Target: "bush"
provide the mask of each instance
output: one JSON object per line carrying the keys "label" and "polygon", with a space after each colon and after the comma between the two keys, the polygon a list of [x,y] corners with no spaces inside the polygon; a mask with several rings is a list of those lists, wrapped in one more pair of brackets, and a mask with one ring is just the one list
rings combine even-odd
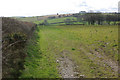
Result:
{"label": "bush", "polygon": [[24,69],[23,64],[24,64],[24,60],[27,55],[26,55],[25,51],[24,47],[25,48],[27,40],[30,38],[30,35],[31,37],[34,31],[36,26],[35,24],[30,22],[26,22],[18,21],[19,20],[4,17],[3,19],[2,17],[2,78],[18,78],[21,73],[20,70]]}
{"label": "bush", "polygon": [[74,22],[70,19],[68,19],[64,20],[65,24],[68,25],[72,25],[73,23]]}
{"label": "bush", "polygon": [[49,25],[49,24],[47,20],[43,20],[45,21],[41,24],[45,25]]}

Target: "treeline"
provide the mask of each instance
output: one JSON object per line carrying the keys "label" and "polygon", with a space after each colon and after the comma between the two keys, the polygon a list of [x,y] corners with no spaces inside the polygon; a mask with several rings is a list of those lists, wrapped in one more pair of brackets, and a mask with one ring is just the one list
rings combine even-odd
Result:
{"label": "treeline", "polygon": [[109,24],[110,25],[112,21],[113,25],[117,25],[118,23],[119,20],[120,22],[120,14],[116,13],[108,13],[110,14],[104,13],[86,13],[84,14],[76,14],[72,16],[76,17],[79,22],[83,22],[86,21],[89,25],[93,25],[98,24],[98,25]]}
{"label": "treeline", "polygon": [[[38,24],[40,25],[51,25],[55,24],[62,25],[60,24],[65,25],[118,25],[120,20],[120,14],[118,13],[75,13],[77,14],[67,15],[59,15],[56,17],[57,16],[48,17],[48,19],[46,19],[41,23]],[[61,18],[62,19],[63,18],[63,21],[61,21],[61,20],[57,22],[49,23],[48,20],[55,19],[60,19]],[[61,16],[63,17],[59,17],[60,16]],[[67,19],[64,19],[65,18]]]}

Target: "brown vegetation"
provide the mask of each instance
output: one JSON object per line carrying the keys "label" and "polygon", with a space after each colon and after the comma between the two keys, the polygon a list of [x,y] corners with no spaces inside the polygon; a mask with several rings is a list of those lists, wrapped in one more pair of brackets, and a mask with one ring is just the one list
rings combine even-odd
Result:
{"label": "brown vegetation", "polygon": [[24,51],[24,49],[26,45],[27,40],[30,38],[30,35],[31,37],[35,29],[36,25],[36,24],[28,22],[24,22],[9,18],[4,18],[6,17],[2,18],[2,71],[3,69],[2,73],[2,77],[5,78],[18,78],[20,74],[20,70],[24,69],[23,65],[24,61],[24,59],[26,55]]}

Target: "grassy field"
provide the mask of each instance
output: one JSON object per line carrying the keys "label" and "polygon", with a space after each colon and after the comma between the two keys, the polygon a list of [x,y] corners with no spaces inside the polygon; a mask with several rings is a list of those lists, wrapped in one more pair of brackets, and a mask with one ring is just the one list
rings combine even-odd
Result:
{"label": "grassy field", "polygon": [[[107,77],[109,78],[113,78],[117,77],[117,70],[118,50],[118,27],[116,26],[86,26],[74,25],[71,25],[67,26],[38,26],[37,35],[36,39],[35,37],[36,43],[33,45],[32,43],[28,45],[28,54],[31,56],[28,58],[26,58],[25,66],[25,70],[23,71],[22,72],[22,78],[25,77],[39,78],[58,77],[64,77],[62,72],[60,71],[63,71],[64,65],[62,67],[61,64],[65,63],[62,61],[67,61],[69,64],[67,68],[73,69],[74,70],[70,72],[75,72],[77,73],[73,74],[74,76],[81,77],[81,74],[83,77],[90,78],[94,78],[98,77],[103,78]],[[61,69],[61,70],[59,69],[60,67]],[[68,72],[68,70],[65,71]]]}
{"label": "grassy field", "polygon": [[[65,25],[65,22],[63,22],[67,19],[69,19],[73,21],[77,21],[72,23],[75,24],[82,24],[82,22],[78,22],[76,17],[63,17],[51,19],[47,18],[49,17],[43,16],[45,17],[39,17],[39,19],[36,18],[38,17],[27,17],[21,18],[23,17],[18,18],[20,17],[16,18],[15,19],[23,21],[33,22],[37,24],[40,24],[44,22],[44,20],[48,20],[46,21],[50,24],[49,25]],[[55,24],[53,24],[53,23],[54,23]]]}
{"label": "grassy field", "polygon": [[[63,17],[61,18],[49,19],[48,18],[48,23],[55,23],[60,22],[64,22],[64,20],[69,19],[74,19],[74,21],[77,21],[76,17]],[[37,23],[41,23],[45,21],[43,20],[39,21],[35,22]]]}
{"label": "grassy field", "polygon": [[55,54],[51,54],[48,50],[48,47],[46,43],[45,45],[46,41],[45,39],[44,41],[44,36],[41,35],[40,30],[37,29],[37,30],[31,40],[29,41],[27,46],[26,49],[27,56],[25,60],[24,66],[25,70],[20,72],[23,74],[19,77],[22,78],[58,78],[59,76],[57,68],[58,63],[57,65],[54,55]]}

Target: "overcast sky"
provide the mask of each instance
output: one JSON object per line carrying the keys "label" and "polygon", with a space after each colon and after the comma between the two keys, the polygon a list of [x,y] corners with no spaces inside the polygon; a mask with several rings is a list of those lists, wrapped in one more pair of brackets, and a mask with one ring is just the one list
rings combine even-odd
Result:
{"label": "overcast sky", "polygon": [[55,14],[60,13],[58,14],[74,13],[78,13],[80,11],[88,11],[93,10],[93,11],[110,12],[117,12],[118,10],[118,3],[120,0],[1,0],[0,3],[0,16],[37,16],[46,15]]}

